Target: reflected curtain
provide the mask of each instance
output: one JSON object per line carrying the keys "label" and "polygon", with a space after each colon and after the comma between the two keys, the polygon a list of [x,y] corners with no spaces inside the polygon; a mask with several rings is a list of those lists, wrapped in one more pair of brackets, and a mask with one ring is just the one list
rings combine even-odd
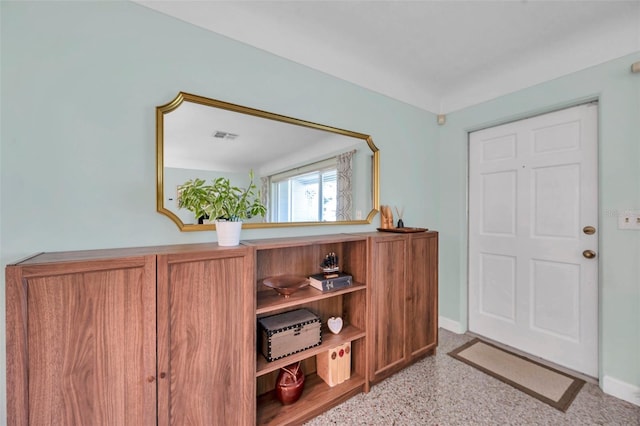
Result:
{"label": "reflected curtain", "polygon": [[267,214],[263,218],[263,222],[269,222],[271,213],[269,203],[269,195],[270,177],[261,177],[261,190],[260,194],[263,205],[267,207]]}
{"label": "reflected curtain", "polygon": [[344,153],[337,156],[337,197],[336,220],[341,221],[347,221],[352,220],[352,208],[353,202],[352,185],[353,163],[353,156],[356,151],[355,150]]}

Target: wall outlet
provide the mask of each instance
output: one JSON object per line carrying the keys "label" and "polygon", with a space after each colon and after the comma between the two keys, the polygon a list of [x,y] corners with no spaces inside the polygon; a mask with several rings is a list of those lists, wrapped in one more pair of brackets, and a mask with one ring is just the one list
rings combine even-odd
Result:
{"label": "wall outlet", "polygon": [[620,213],[618,217],[618,229],[629,230],[640,230],[640,211],[625,211]]}

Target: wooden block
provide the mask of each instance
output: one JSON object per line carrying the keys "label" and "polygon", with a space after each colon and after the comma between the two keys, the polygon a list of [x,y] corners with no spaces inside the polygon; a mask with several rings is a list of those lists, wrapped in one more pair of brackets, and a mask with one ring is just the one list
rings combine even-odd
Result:
{"label": "wooden block", "polygon": [[340,359],[338,354],[342,345],[340,345],[316,356],[316,364],[317,374],[331,387],[341,383],[340,378],[340,368],[339,361]]}
{"label": "wooden block", "polygon": [[340,383],[350,378],[351,368],[351,342],[347,342],[341,346],[342,350],[338,352],[340,363],[339,361],[340,369]]}
{"label": "wooden block", "polygon": [[317,374],[331,387],[341,383],[350,378],[351,372],[351,341],[337,346],[327,351],[316,356],[316,362]]}

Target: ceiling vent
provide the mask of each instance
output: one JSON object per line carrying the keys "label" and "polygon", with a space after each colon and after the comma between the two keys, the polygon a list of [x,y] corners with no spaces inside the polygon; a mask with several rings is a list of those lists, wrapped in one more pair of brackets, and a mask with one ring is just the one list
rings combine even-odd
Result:
{"label": "ceiling vent", "polygon": [[239,135],[223,131],[216,130],[213,134],[212,136],[215,138],[219,139],[232,140],[236,139]]}

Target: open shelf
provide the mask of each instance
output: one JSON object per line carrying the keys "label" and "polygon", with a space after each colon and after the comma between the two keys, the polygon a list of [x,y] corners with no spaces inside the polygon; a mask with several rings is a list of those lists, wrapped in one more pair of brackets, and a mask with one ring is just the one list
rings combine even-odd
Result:
{"label": "open shelf", "polygon": [[257,307],[256,314],[260,315],[285,308],[294,307],[306,303],[329,298],[348,293],[365,290],[366,286],[360,283],[353,283],[351,286],[337,290],[328,292],[323,292],[310,286],[303,288],[286,298],[282,296],[273,290],[259,291],[257,298]]}
{"label": "open shelf", "polygon": [[259,352],[257,353],[256,370],[256,378],[296,362],[309,358],[341,344],[359,339],[365,336],[365,331],[350,325],[346,325],[338,335],[332,333],[323,327],[322,332],[322,344],[295,354],[270,362]]}
{"label": "open shelf", "polygon": [[364,235],[350,234],[346,234],[324,234],[311,236],[291,237],[280,237],[255,240],[243,240],[241,244],[256,247],[260,250],[268,250],[282,248],[302,247],[306,246],[326,244],[346,243],[353,242],[366,242],[367,237]]}
{"label": "open shelf", "polygon": [[333,387],[329,387],[318,375],[312,374],[305,378],[305,387],[300,399],[296,403],[283,406],[275,397],[274,390],[257,398],[257,425],[297,425],[319,413],[319,407],[322,407],[322,411],[343,401],[362,391],[366,380],[360,375],[352,373],[351,378]]}
{"label": "open shelf", "polygon": [[[254,281],[256,297],[255,315],[257,319],[299,308],[309,309],[319,317],[322,323],[322,344],[268,363],[260,350],[261,335],[258,326],[257,333],[256,362],[255,375],[257,402],[256,424],[283,425],[298,425],[361,392],[369,392],[366,357],[367,339],[367,298],[369,289],[367,256],[369,239],[367,235],[339,234],[294,238],[279,238],[264,240],[246,241],[242,243],[255,249],[255,266]],[[265,278],[286,274],[308,276],[313,271],[318,271],[319,263],[328,253],[335,253],[340,258],[342,270],[347,271],[353,277],[352,286],[327,292],[323,292],[309,285],[286,298],[263,284]],[[351,378],[333,387],[328,386],[317,374],[316,356],[351,341]],[[295,404],[283,406],[275,397],[276,378],[280,369],[296,362],[301,362],[306,375],[304,393]],[[342,331],[336,335],[329,331],[326,323],[330,317],[341,317],[345,323]]]}

